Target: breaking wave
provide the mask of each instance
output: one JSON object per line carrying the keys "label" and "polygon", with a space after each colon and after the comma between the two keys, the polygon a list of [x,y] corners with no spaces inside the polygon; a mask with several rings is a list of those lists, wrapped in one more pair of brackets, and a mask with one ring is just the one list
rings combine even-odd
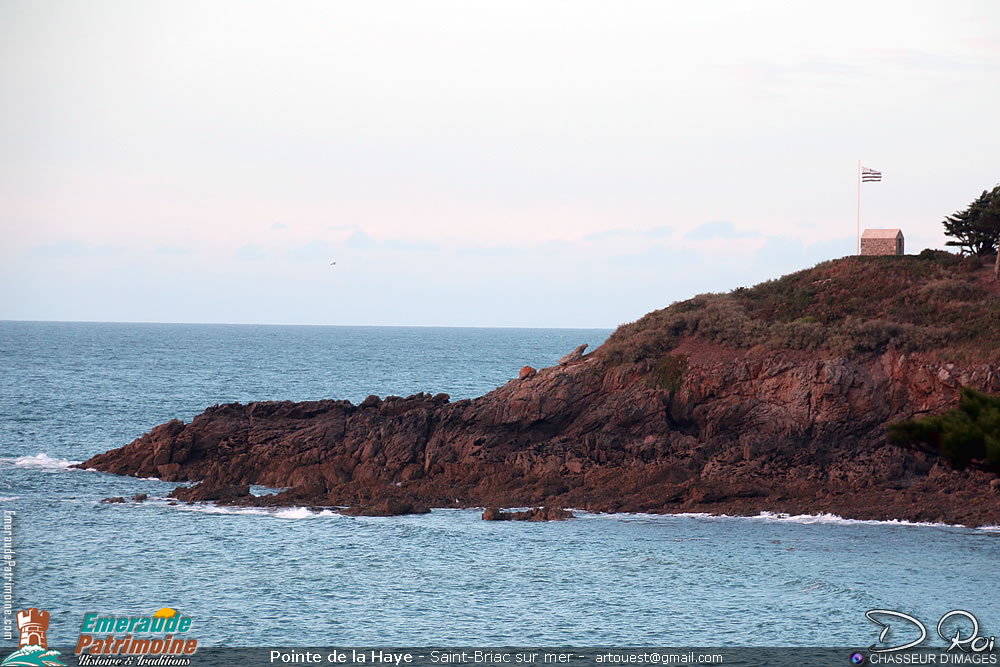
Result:
{"label": "breaking wave", "polygon": [[[944,527],[953,528],[965,526],[935,522],[917,522],[897,519],[881,520],[848,519],[832,513],[802,514],[795,515],[766,511],[762,511],[758,515],[744,516],[698,512],[671,513],[665,514],[641,513],[618,514],[622,517],[651,518],[682,518],[708,520],[731,520],[773,522],[784,522],[808,525],[818,524],[833,525],[873,525],[923,527]],[[1000,525],[991,527],[982,527],[981,530],[993,529],[1000,530]]]}
{"label": "breaking wave", "polygon": [[82,462],[83,461],[73,461],[66,459],[60,459],[54,458],[45,453],[40,453],[33,456],[23,456],[15,458],[1,458],[0,462],[10,464],[16,467],[55,470],[67,469]]}
{"label": "breaking wave", "polygon": [[176,505],[177,510],[219,515],[249,515],[268,516],[274,518],[290,520],[335,516],[339,517],[344,516],[330,510],[314,511],[304,507],[291,507],[274,509],[254,507],[228,507],[205,504],[185,505]]}

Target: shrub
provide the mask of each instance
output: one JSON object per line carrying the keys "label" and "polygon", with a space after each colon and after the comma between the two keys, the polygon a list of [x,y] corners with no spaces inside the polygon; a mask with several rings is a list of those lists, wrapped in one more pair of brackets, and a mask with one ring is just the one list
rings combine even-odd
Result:
{"label": "shrub", "polygon": [[823,324],[816,322],[814,317],[807,316],[788,323],[780,322],[772,324],[768,329],[767,346],[774,348],[809,350],[814,350],[822,347],[828,342],[827,329]]}
{"label": "shrub", "polygon": [[688,355],[682,354],[666,355],[659,360],[653,370],[651,384],[654,388],[667,390],[671,396],[682,386],[684,374],[688,366]]}
{"label": "shrub", "polygon": [[975,301],[983,296],[983,288],[966,280],[946,279],[939,279],[930,281],[918,289],[918,295],[932,302],[942,303],[958,301]]}
{"label": "shrub", "polygon": [[961,469],[973,464],[1000,470],[1000,397],[986,394],[967,388],[962,388],[959,405],[946,413],[889,425],[889,441],[900,446],[936,451],[956,468]]}

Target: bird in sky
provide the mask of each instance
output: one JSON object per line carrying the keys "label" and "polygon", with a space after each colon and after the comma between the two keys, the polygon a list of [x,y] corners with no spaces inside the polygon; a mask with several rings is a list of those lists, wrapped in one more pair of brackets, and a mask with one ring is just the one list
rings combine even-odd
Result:
{"label": "bird in sky", "polygon": [[330,264],[332,267],[332,265],[336,265],[336,261],[332,262]]}

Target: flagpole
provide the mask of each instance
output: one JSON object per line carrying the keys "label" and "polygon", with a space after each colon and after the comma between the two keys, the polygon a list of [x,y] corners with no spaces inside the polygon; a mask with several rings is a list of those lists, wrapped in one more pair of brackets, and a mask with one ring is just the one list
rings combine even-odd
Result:
{"label": "flagpole", "polygon": [[860,257],[860,196],[861,174],[861,167],[860,160],[858,160],[858,184],[857,207],[857,253]]}

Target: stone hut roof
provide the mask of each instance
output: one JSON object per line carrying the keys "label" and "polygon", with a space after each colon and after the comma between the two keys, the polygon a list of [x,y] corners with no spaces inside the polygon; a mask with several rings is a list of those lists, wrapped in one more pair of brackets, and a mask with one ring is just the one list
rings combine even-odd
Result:
{"label": "stone hut roof", "polygon": [[894,239],[904,236],[899,228],[893,228],[891,229],[865,229],[862,235],[862,239]]}

